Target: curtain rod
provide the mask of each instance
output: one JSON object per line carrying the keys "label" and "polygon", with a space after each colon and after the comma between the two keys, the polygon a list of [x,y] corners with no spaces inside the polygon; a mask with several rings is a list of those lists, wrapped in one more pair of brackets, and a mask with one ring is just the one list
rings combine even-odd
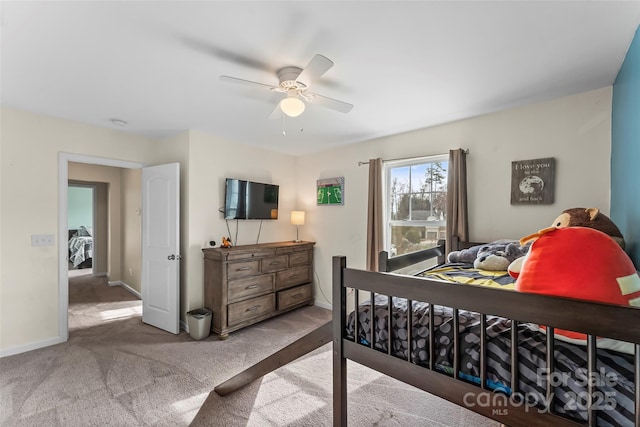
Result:
{"label": "curtain rod", "polygon": [[[384,162],[393,161],[397,161],[414,159],[422,157],[430,157],[439,156],[437,155],[432,155],[430,156],[417,156],[401,158],[385,159],[381,160]],[[369,164],[369,161],[358,161],[358,166]],[[469,154],[469,149],[465,149],[463,150],[464,154]]]}

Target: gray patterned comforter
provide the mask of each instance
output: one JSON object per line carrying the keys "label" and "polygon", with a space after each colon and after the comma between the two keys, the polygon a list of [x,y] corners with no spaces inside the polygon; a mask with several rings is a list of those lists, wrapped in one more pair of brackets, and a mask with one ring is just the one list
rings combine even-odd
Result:
{"label": "gray patterned comforter", "polygon": [[[551,381],[554,388],[553,408],[556,413],[586,421],[587,356],[585,347],[555,340],[555,371],[551,376],[545,371],[546,337],[535,325],[518,324],[519,357],[519,391],[531,407],[540,408],[545,406],[545,393],[547,381]],[[595,403],[598,426],[632,426],[634,414],[633,356],[602,349],[598,349]],[[510,377],[511,368],[510,351],[511,320],[487,315],[487,367],[488,387],[511,396]],[[460,345],[460,377],[479,385],[480,314],[459,310]],[[435,306],[434,311],[436,370],[449,375],[453,374],[453,310],[447,307]],[[412,348],[412,362],[427,367],[429,362],[428,340],[430,331],[428,316],[430,304],[413,301]],[[407,360],[407,299],[393,298],[391,355]],[[387,296],[375,295],[375,349],[387,352],[387,323],[389,319]],[[366,301],[359,305],[359,343],[369,346],[371,341],[370,302]],[[347,338],[354,340],[355,311],[348,316]]]}

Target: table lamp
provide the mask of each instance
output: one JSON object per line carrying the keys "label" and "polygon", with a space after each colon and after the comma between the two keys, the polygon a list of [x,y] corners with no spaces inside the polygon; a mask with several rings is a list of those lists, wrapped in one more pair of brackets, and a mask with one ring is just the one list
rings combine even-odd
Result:
{"label": "table lamp", "polygon": [[292,225],[296,225],[296,238],[293,242],[301,242],[301,240],[299,240],[298,227],[300,225],[304,225],[305,217],[305,212],[303,211],[291,211],[291,223]]}

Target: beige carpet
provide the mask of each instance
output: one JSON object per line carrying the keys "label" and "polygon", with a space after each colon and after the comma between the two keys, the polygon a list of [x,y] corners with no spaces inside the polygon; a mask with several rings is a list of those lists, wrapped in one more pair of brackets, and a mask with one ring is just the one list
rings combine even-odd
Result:
{"label": "beige carpet", "polygon": [[[319,349],[291,364],[279,369],[229,396],[221,397],[214,392],[209,395],[193,422],[191,426],[256,426],[279,426],[312,427],[332,425],[332,362],[331,343]],[[444,427],[499,426],[495,422],[355,363],[348,361],[348,422],[350,426]]]}
{"label": "beige carpet", "polygon": [[[331,344],[327,345],[291,364],[272,373],[229,396],[221,397],[211,391],[216,385],[330,319],[330,312],[318,307],[305,307],[231,334],[228,340],[220,341],[213,336],[201,341],[193,341],[186,332],[173,335],[142,323],[140,316],[140,301],[120,287],[108,287],[105,278],[70,277],[70,338],[67,343],[0,359],[0,422],[2,426],[188,426],[331,426]],[[496,424],[484,418],[353,363],[349,363],[349,420],[351,426],[479,426]]]}

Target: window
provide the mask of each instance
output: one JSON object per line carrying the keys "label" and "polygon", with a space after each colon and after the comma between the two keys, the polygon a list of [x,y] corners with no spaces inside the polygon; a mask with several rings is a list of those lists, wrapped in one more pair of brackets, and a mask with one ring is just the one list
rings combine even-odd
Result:
{"label": "window", "polygon": [[387,220],[385,240],[385,246],[391,257],[412,252],[435,246],[438,240],[445,238],[447,195],[447,185],[448,155],[443,155],[385,164],[386,174],[386,216]]}

